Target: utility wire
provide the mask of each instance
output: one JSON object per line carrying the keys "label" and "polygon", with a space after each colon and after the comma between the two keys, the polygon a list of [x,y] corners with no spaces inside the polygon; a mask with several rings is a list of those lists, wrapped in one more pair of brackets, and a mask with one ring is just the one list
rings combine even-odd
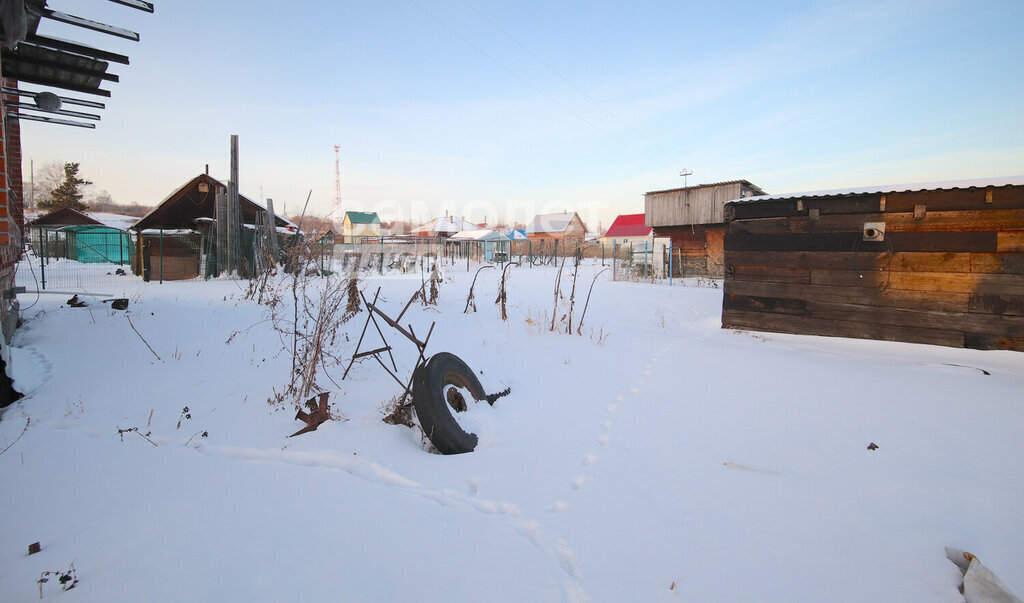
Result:
{"label": "utility wire", "polygon": [[462,4],[488,23],[508,39],[544,66],[561,80],[573,88],[610,116],[667,157],[672,155],[659,145],[635,128],[606,106],[560,72],[551,64],[522,43],[498,24],[465,0],[459,0]]}
{"label": "utility wire", "polygon": [[578,119],[589,126],[601,132],[622,146],[630,148],[637,153],[643,155],[649,159],[667,167],[666,163],[616,136],[612,133],[591,121],[552,97],[504,64],[496,58],[482,49],[415,0],[408,0],[441,26],[460,39],[469,46],[511,75],[545,98],[550,102]]}

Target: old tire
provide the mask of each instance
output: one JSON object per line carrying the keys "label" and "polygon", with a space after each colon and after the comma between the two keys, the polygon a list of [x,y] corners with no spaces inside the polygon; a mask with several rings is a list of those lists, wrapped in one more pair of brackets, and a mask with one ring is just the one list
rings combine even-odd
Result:
{"label": "old tire", "polygon": [[486,395],[479,381],[470,368],[456,355],[446,352],[440,352],[430,357],[425,364],[417,370],[413,380],[413,404],[422,429],[436,449],[443,454],[459,454],[473,451],[478,441],[477,436],[462,429],[452,416],[452,410],[447,401],[445,391],[450,385],[466,388],[477,401],[485,399]]}

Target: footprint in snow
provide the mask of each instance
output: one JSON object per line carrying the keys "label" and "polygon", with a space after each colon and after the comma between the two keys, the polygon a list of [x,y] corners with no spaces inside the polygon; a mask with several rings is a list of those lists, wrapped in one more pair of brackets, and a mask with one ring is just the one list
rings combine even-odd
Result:
{"label": "footprint in snow", "polygon": [[610,404],[606,405],[606,411],[610,414],[614,412],[617,409],[618,405],[616,404]]}
{"label": "footprint in snow", "polygon": [[592,453],[586,455],[583,459],[582,464],[585,466],[589,466],[593,464],[597,460],[598,456]]}
{"label": "footprint in snow", "polygon": [[572,488],[578,491],[589,479],[585,476],[581,475],[574,478],[571,482]]}
{"label": "footprint in snow", "polygon": [[554,513],[562,512],[567,511],[569,507],[568,503],[561,501],[556,501],[548,510]]}
{"label": "footprint in snow", "polygon": [[598,442],[603,446],[608,444],[610,441],[610,436],[606,434],[602,434],[598,439]]}

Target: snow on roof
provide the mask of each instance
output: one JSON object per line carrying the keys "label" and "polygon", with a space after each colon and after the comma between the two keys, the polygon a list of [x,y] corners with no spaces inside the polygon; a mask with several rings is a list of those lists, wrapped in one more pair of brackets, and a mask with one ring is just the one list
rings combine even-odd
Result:
{"label": "snow on roof", "polygon": [[688,190],[693,190],[705,188],[709,188],[737,184],[745,185],[755,190],[761,194],[764,194],[763,189],[747,180],[743,179],[701,184],[692,186],[688,186],[648,192],[646,194],[650,195]]}
{"label": "snow on roof", "polygon": [[139,219],[137,216],[132,216],[110,213],[94,213],[90,212],[88,215],[107,226],[125,230]]}
{"label": "snow on roof", "polygon": [[451,236],[448,240],[477,241],[508,241],[508,237],[494,230],[488,229],[483,230],[472,230],[459,232]]}
{"label": "snow on roof", "polygon": [[443,216],[430,221],[413,229],[411,232],[416,233],[448,233],[453,234],[464,231],[477,230],[483,230],[483,227],[468,221],[460,217],[448,216]]}
{"label": "snow on roof", "polygon": [[557,233],[564,232],[573,218],[576,217],[576,212],[565,212],[561,213],[536,215],[527,227],[526,232],[530,234],[537,233]]}
{"label": "snow on roof", "polygon": [[727,203],[754,203],[772,200],[803,197],[826,197],[862,194],[909,192],[932,190],[944,190],[978,188],[1010,186],[1024,186],[1024,176],[958,180],[918,183],[897,184],[878,186],[869,186],[813,191],[768,195],[732,200]]}
{"label": "snow on roof", "polygon": [[651,227],[644,225],[645,214],[641,213],[637,214],[619,215],[607,230],[604,236],[611,237],[648,236],[651,231]]}

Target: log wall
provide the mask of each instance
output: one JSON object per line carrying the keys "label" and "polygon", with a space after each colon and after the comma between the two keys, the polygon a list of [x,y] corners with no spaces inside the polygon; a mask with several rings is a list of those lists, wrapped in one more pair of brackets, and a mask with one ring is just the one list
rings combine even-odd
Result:
{"label": "log wall", "polygon": [[[799,198],[731,203],[725,208],[725,277],[722,322],[724,328],[888,340],[984,349],[1024,350],[1024,186],[997,187]],[[863,234],[865,222],[885,222],[884,241],[865,241]]]}

